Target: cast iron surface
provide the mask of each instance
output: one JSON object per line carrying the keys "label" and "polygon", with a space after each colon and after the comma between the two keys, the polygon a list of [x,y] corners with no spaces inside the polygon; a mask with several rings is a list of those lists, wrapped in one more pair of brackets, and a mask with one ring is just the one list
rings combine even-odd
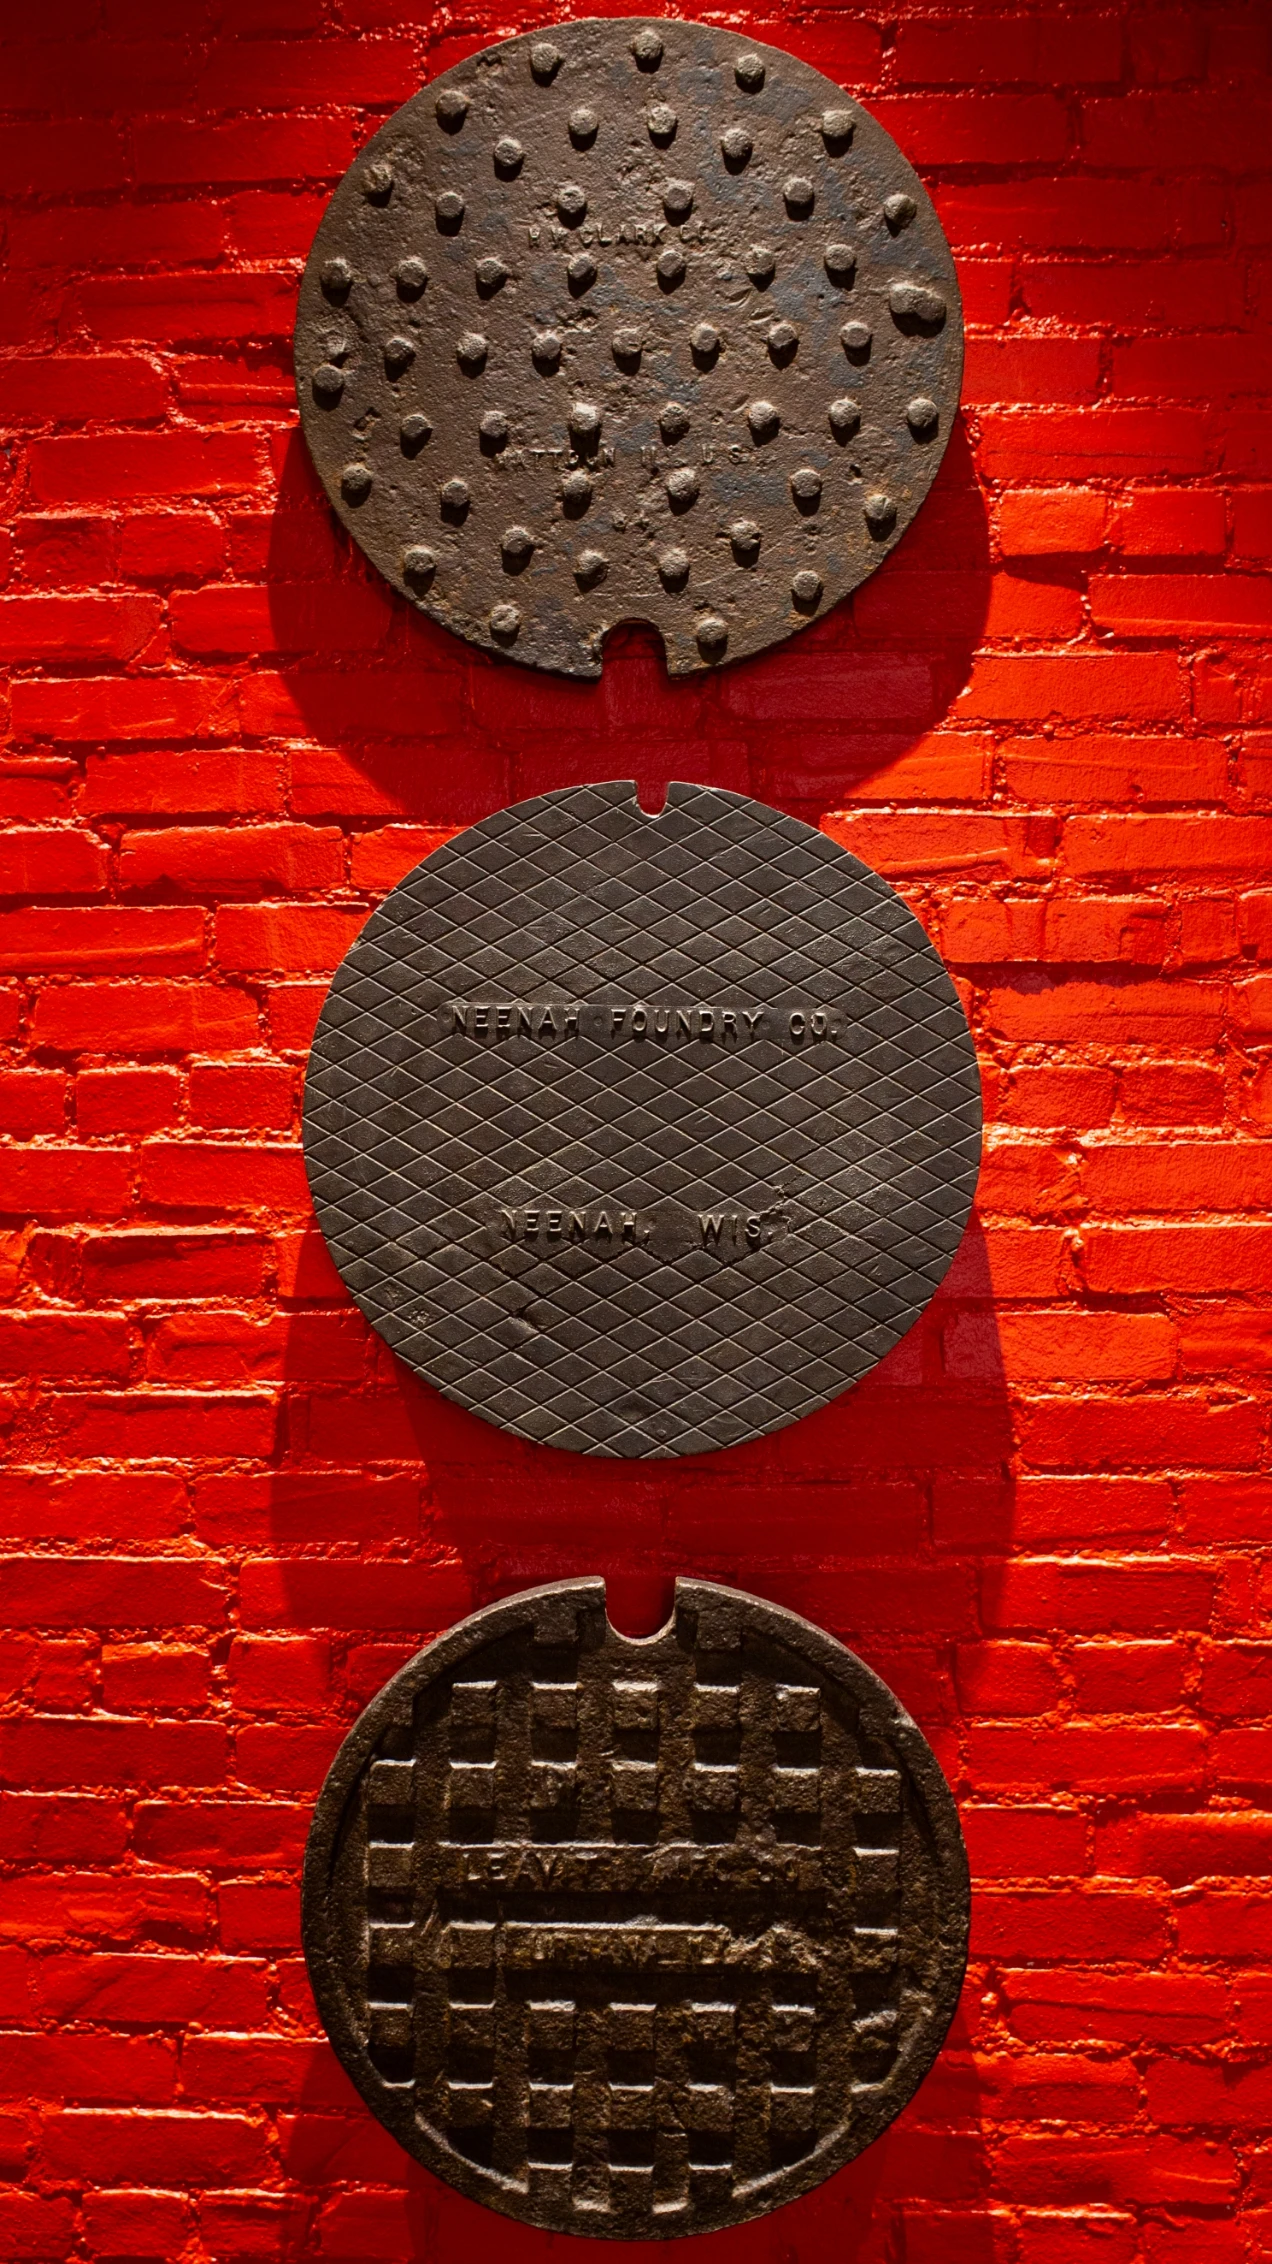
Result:
{"label": "cast iron surface", "polygon": [[671,1620],[655,1638],[627,1640],[607,1624],[602,1582],[578,1579],[484,1609],[412,1660],[368,1707],[340,1750],[318,1802],[305,1866],[304,1941],[320,2013],[342,2063],[372,2110],[410,2153],[470,2197],[543,2228],[630,2239],[708,2231],[763,2213],[815,2185],[877,2138],[917,2090],[948,2030],[964,1969],[970,1895],[956,1807],[929,1745],[886,1687],[840,1643],[796,1615],[727,1588],[681,1579]]}
{"label": "cast iron surface", "polygon": [[672,674],[694,671],[765,648],[815,619],[874,570],[906,529],[931,485],[957,408],[962,358],[961,307],[952,258],[926,191],[887,133],[828,79],[785,52],[703,24],[623,18],[567,23],[481,51],[421,90],[369,142],[331,199],[303,277],[295,343],[303,426],[321,479],[343,523],[392,585],[423,611],[478,644],[542,668],[595,677],[607,627],[637,617],[659,628]]}
{"label": "cast iron surface", "polygon": [[884,880],[815,830],[760,803],[720,790],[675,783],[660,816],[643,813],[629,782],[561,790],[496,813],[434,852],[381,904],[339,968],[317,1029],[307,1082],[305,1153],[318,1217],[349,1290],[396,1352],[450,1397],[524,1438],[623,1457],[684,1454],[732,1444],[787,1424],[857,1381],[913,1324],[946,1272],[967,1219],[979,1166],[980,1100],[973,1044],[953,986],[920,925]]}

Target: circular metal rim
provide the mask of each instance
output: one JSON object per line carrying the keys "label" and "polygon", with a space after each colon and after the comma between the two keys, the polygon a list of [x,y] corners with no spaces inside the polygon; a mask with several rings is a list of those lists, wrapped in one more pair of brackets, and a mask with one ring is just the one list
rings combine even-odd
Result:
{"label": "circular metal rim", "polygon": [[[638,621],[654,629],[663,645],[669,675],[705,673],[783,644],[826,616],[879,570],[913,524],[937,478],[959,408],[965,355],[964,312],[954,255],[924,183],[887,128],[870,109],[815,66],[786,49],[696,20],[658,17],[606,18],[584,17],[557,27],[562,33],[614,32],[616,25],[633,38],[643,29],[711,34],[738,42],[738,53],[754,52],[772,66],[794,67],[843,97],[893,151],[898,185],[930,211],[944,262],[941,285],[949,300],[947,359],[942,379],[948,378],[949,407],[937,438],[927,445],[925,473],[916,479],[918,500],[900,507],[895,528],[862,573],[819,596],[811,611],[770,633],[728,638],[725,647],[698,644],[692,632],[671,640],[655,617],[628,606],[603,623],[593,652],[575,667],[512,644],[487,621],[463,626],[432,585],[426,592],[408,586],[402,570],[395,574],[365,550],[354,521],[341,503],[339,475],[322,469],[311,437],[319,428],[305,394],[313,357],[302,352],[302,330],[311,283],[321,263],[324,233],[340,192],[389,148],[412,108],[460,81],[482,57],[500,50],[530,49],[543,37],[542,30],[491,43],[422,85],[371,137],[337,184],[320,221],[302,276],[294,338],[294,366],[301,425],[315,473],[342,528],[405,603],[493,657],[514,660],[520,665],[581,680],[600,678],[603,642],[615,628]],[[698,625],[709,630],[717,617],[707,613]]]}
{"label": "circular metal rim", "polygon": [[[691,2238],[728,2229],[767,2215],[820,2185],[869,2149],[913,2099],[938,2057],[957,2008],[966,1971],[972,1891],[966,1849],[954,1796],[926,1737],[878,1674],[828,1632],[787,1608],[721,1584],[678,1575],[670,1618],[649,1638],[623,1638],[638,1656],[643,1641],[658,1639],[681,1605],[723,1596],[744,1603],[750,1616],[887,1720],[887,1730],[931,1820],[935,1875],[939,1878],[946,1947],[928,2013],[905,2052],[895,2105],[862,2134],[842,2128],[799,2162],[774,2173],[752,2203],[716,2225],[667,2227],[653,2238]],[[339,1966],[330,1953],[329,1896],[346,1807],[398,1702],[460,1663],[472,1651],[523,1624],[527,1607],[544,1598],[566,1595],[605,1608],[605,1580],[585,1577],[544,1584],[472,1613],[407,1661],[364,1709],[339,1747],[318,1796],[304,1856],[301,1915],[303,1950],[320,2019],[339,2062],[373,2116],[411,2156],[462,2195],[518,2223],[542,2230],[496,2186],[494,2176],[424,2134],[427,2126],[411,2123],[418,2143],[410,2146],[383,2109],[384,2087],[363,2047],[351,2039],[353,2024]],[[568,2226],[545,2228],[587,2238],[631,2239],[622,2231]]]}
{"label": "circular metal rim", "polygon": [[[890,1326],[884,1350],[855,1374],[846,1374],[837,1387],[758,1427],[739,1429],[734,1437],[669,1448],[651,1437],[631,1450],[594,1441],[538,1437],[525,1426],[483,1405],[479,1392],[443,1380],[398,1352],[381,1324],[390,1318],[378,1302],[350,1287],[349,1293],[369,1324],[420,1381],[450,1402],[509,1436],[558,1451],[625,1461],[672,1460],[691,1454],[720,1452],[774,1435],[839,1400],[869,1376],[924,1315],[954,1260],[972,1213],[982,1158],[983,1128],[980,1073],[974,1038],[951,980],[951,991],[962,1017],[977,1104],[975,1165],[967,1173],[961,1210],[942,1272],[922,1300],[913,1301],[902,1324]],[[653,825],[681,800],[706,793],[732,804],[754,808],[768,820],[802,829],[893,897],[906,914],[924,951],[931,953],[948,978],[948,970],[917,916],[885,877],[817,829],[750,796],[676,780],[670,783],[663,811],[653,815],[641,809],[634,781],[605,781],[586,788],[563,787],[488,814],[503,821],[526,818],[549,803],[584,792],[629,798],[640,818]],[[311,1051],[306,1086],[304,1156],[310,1192],[319,1226],[327,1240],[324,1216],[328,1204],[308,1136],[308,1108],[318,1098],[321,1064],[315,1073],[315,1054],[342,972],[369,933],[369,922],[341,961],[320,1014]],[[454,836],[432,855],[442,859],[490,820],[482,819]],[[408,872],[381,901],[378,913],[413,876]],[[332,1260],[344,1280],[344,1270],[329,1243]]]}

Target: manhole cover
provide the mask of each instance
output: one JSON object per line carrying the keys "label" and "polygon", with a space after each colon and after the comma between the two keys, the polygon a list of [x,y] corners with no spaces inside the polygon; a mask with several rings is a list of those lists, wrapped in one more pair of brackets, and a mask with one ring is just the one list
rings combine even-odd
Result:
{"label": "manhole cover", "polygon": [[489,817],[435,852],[387,896],[339,968],[317,1029],[306,1088],[305,1152],[317,1214],[339,1269],[366,1316],[411,1367],[461,1404],[529,1440],[622,1456],[683,1454],[732,1444],[788,1424],[856,1381],[911,1327],[945,1274],[968,1218],[979,1162],[980,1102],[973,1044],[952,984],[916,919],[879,876],[802,822],[729,792],[674,784],[660,817],[643,813],[628,782],[559,790]]}
{"label": "manhole cover", "polygon": [[960,299],[951,255],[925,189],[886,131],[833,83],[787,53],[702,24],[621,18],[567,23],[481,51],[426,87],[385,124],[340,184],[319,229],[301,287],[296,343],[298,393],[312,458],[339,517],[376,566],[412,603],[473,642],[543,668],[595,677],[607,628],[632,617],[658,627],[674,674],[759,651],[817,618],[873,571],[908,526],[932,482],[957,408],[962,354]]}
{"label": "manhole cover", "polygon": [[870,2145],[914,2094],[937,2054],[955,2008],[966,1955],[969,1882],[955,1805],[927,1742],[884,1685],[838,1642],[797,1616],[734,1591],[681,1579],[672,1620],[656,1639],[628,1641],[607,1625],[602,1582],[580,1579],[488,1607],[415,1658],[372,1702],[340,1750],[317,1805],[305,1870],[304,1941],[320,2013],[342,2063],[373,2112],[410,2153],[470,2197],[538,2226],[624,2239],[682,2234],[735,2224],[805,2192]]}

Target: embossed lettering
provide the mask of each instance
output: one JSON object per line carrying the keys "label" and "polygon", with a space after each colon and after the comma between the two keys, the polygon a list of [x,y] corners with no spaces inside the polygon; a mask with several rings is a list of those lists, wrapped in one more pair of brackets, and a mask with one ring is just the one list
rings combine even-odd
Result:
{"label": "embossed lettering", "polygon": [[450,1001],[448,1034],[491,1045],[528,1040],[543,1042],[566,1040],[613,1045],[655,1043],[671,1046],[702,1044],[735,1047],[761,1038],[795,1047],[837,1037],[839,1028],[823,1006],[793,1006],[768,1017],[766,1008],[720,1003],[583,1002],[554,999],[528,1003],[514,998]]}
{"label": "embossed lettering", "polygon": [[764,1239],[764,1221],[761,1215],[751,1212],[717,1211],[698,1213],[698,1220],[702,1247],[719,1249],[725,1240],[735,1247],[741,1246],[752,1250],[761,1247]]}

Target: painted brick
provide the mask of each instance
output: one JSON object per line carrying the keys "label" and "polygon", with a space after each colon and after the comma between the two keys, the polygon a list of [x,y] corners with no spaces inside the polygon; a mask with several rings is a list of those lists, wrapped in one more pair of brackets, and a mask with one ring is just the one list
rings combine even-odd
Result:
{"label": "painted brick", "polygon": [[1086,101],[1083,111],[1083,145],[1087,163],[1123,169],[1153,162],[1150,151],[1162,149],[1161,136],[1181,135],[1188,149],[1190,166],[1223,169],[1230,153],[1232,136],[1257,132],[1267,121],[1267,96],[1260,93],[1253,110],[1247,110],[1231,92],[1134,94]]}
{"label": "painted brick", "polygon": [[[159,341],[167,345],[200,342],[290,338],[295,317],[295,293],[292,278],[265,272],[240,271],[211,274],[194,269],[184,274],[160,274],[122,278],[107,276],[84,283],[79,295],[89,335],[108,340]],[[187,483],[174,491],[188,494],[251,489],[259,482],[261,461],[256,442],[236,435],[217,436],[235,444],[210,455],[183,442],[173,453]],[[154,480],[156,468],[143,462],[141,478]],[[149,494],[163,491],[145,483],[136,492]],[[94,464],[87,477],[100,479],[100,466]]]}
{"label": "painted brick", "polygon": [[141,1162],[142,1198],[163,1210],[204,1209],[219,1211],[261,1210],[308,1213],[307,1188],[299,1146],[260,1147],[226,1141],[214,1143],[192,1141],[151,1143],[143,1152]]}
{"label": "painted brick", "polygon": [[0,1152],[0,1213],[77,1218],[113,1217],[129,1207],[134,1171],[131,1158],[125,1151],[59,1145],[37,1150]]}
{"label": "painted brick", "polygon": [[101,1870],[71,1870],[64,1867],[55,1872],[35,1872],[0,1883],[0,1939],[27,1942],[97,1939],[111,1944],[163,1940],[170,1945],[207,1944],[212,1905],[203,1880],[175,1873],[153,1878],[114,1876]]}
{"label": "painted brick", "polygon": [[1118,984],[1052,978],[1043,988],[998,989],[988,994],[984,1009],[985,1026],[992,1034],[1012,1040],[1103,1045],[1152,1044],[1211,1046],[1218,1043],[1224,1024],[1225,992],[1216,984],[1172,982],[1161,983],[1139,976]]}
{"label": "painted brick", "polygon": [[274,1399],[260,1394],[184,1394],[176,1392],[58,1395],[49,1404],[49,1419],[55,1437],[67,1455],[175,1459],[191,1454],[220,1458],[268,1452],[274,1438],[276,1415]]}
{"label": "painted brick", "polygon": [[12,686],[11,707],[14,730],[20,735],[74,742],[109,740],[226,737],[231,735],[237,707],[236,687],[225,679],[153,676],[130,678],[23,679]]}
{"label": "painted brick", "polygon": [[[1240,325],[1245,311],[1239,277],[1230,266],[1204,260],[1066,262],[1025,259],[1021,263],[1019,285],[1022,306],[1030,317],[1078,326],[1170,332],[1231,332]],[[1170,468],[1203,470],[1199,422],[1194,421],[1193,463]],[[1176,387],[1169,382],[1151,387],[1154,401],[1176,397]],[[1172,335],[1167,342],[1170,363],[1174,362],[1182,341]],[[1160,475],[1168,466],[1144,462],[1140,469]],[[1168,420],[1159,428],[1164,435],[1170,428]]]}
{"label": "painted brick", "polygon": [[220,1617],[223,1599],[218,1584],[203,1567],[187,1561],[165,1559],[81,1558],[70,1566],[58,1558],[4,1557],[4,1591],[0,1601],[0,1623],[9,1626],[34,1625],[68,1627],[91,1623],[119,1626],[149,1622],[163,1627]]}
{"label": "painted brick", "polygon": [[1075,650],[1061,655],[990,655],[974,664],[968,686],[958,702],[956,713],[1007,721],[1139,720],[1170,721],[1182,715],[1182,681],[1172,656],[1156,653]]}
{"label": "painted brick", "polygon": [[[1014,182],[1008,199],[997,185],[938,184],[934,197],[953,246],[976,245],[1079,252],[1136,249],[1146,253],[1217,241],[1222,231],[1222,200],[1190,184],[1190,191],[1141,181],[1130,199],[1110,180],[1073,175]],[[1012,29],[1025,28],[1020,18]]]}
{"label": "painted brick", "polygon": [[217,915],[215,955],[221,967],[234,972],[262,970],[291,973],[318,970],[333,972],[365,922],[366,914],[362,909],[312,905],[271,904],[258,906],[224,907]]}
{"label": "painted brick", "polygon": [[1004,776],[1012,793],[1027,803],[1187,803],[1219,801],[1225,791],[1229,758],[1222,742],[1203,739],[1118,735],[1012,737],[1002,744]]}
{"label": "painted brick", "polygon": [[1045,1631],[1054,1628],[1086,1633],[1118,1628],[1138,1634],[1172,1626],[1203,1628],[1209,1623],[1214,1597],[1214,1577],[1203,1568],[1147,1561],[1113,1564],[1059,1559],[1010,1563],[996,1570],[986,1596],[987,1623],[996,1627]]}
{"label": "painted brick", "polygon": [[1001,1959],[1078,1960],[1093,1959],[1140,1962],[1163,1954],[1170,1940],[1166,1911],[1146,1894],[1098,1890],[1033,1892],[986,1891],[977,1899],[972,1940],[973,1955]]}
{"label": "painted brick", "polygon": [[216,495],[252,489],[259,475],[259,459],[252,439],[235,434],[155,433],[131,436],[71,436],[35,442],[31,452],[31,496],[38,502],[56,504],[115,503],[124,498],[167,495]]}
{"label": "painted brick", "polygon": [[1233,550],[1239,558],[1272,558],[1272,486],[1237,489],[1232,498]]}
{"label": "painted brick", "polygon": [[194,1065],[190,1073],[189,1102],[191,1120],[202,1127],[218,1129],[231,1126],[285,1130],[291,1128],[295,1107],[295,1080],[292,1072],[283,1065],[264,1063],[236,1065],[208,1062]]}
{"label": "painted brick", "polygon": [[75,1080],[75,1120],[85,1140],[103,1132],[156,1132],[161,1125],[173,1125],[181,1106],[181,1080],[174,1069],[81,1069]]}
{"label": "painted brick", "polygon": [[188,1230],[172,1229],[159,1233],[136,1230],[110,1235],[89,1234],[82,1245],[85,1292],[94,1299],[254,1296],[263,1288],[265,1244],[253,1235],[214,1229]]}
{"label": "painted brick", "polygon": [[1124,556],[1149,558],[1167,556],[1196,557],[1206,555],[1222,557],[1225,545],[1225,503],[1223,495],[1210,490],[1144,489],[1131,493],[1115,519],[1115,539]]}
{"label": "painted brick", "polygon": [[265,816],[281,811],[283,804],[282,755],[277,753],[226,748],[188,749],[178,767],[162,751],[147,751],[87,755],[81,807],[88,815],[168,815],[190,817],[210,812]]}
{"label": "painted brick", "polygon": [[[389,599],[373,586],[347,588],[276,583],[265,589],[233,584],[174,594],[168,609],[176,648],[195,655],[284,651],[370,649],[383,642],[391,619]],[[0,606],[0,637],[3,633],[3,610]]]}
{"label": "painted brick", "polygon": [[136,657],[150,642],[160,625],[160,607],[155,599],[141,596],[123,597],[42,595],[0,597],[0,659],[25,662],[54,654],[64,661],[109,659],[124,661]]}
{"label": "painted brick", "polygon": [[1080,1814],[1052,1805],[965,1808],[960,1815],[971,1861],[977,1878],[1042,1878],[1054,1883],[1061,1876],[1078,1874],[1084,1867],[1088,1832],[1085,1820]]}
{"label": "painted brick", "polygon": [[0,970],[22,973],[37,970],[68,971],[93,967],[103,973],[133,972],[139,968],[167,972],[198,970],[205,962],[204,918],[197,910],[175,907],[128,910],[100,907],[63,906],[53,910],[36,908],[0,914]]}
{"label": "painted brick", "polygon": [[126,178],[126,144],[119,127],[84,118],[77,122],[75,136],[53,136],[44,122],[8,123],[0,133],[0,155],[8,177],[36,195],[46,192],[64,196],[121,189]]}
{"label": "painted brick", "polygon": [[1094,576],[1089,589],[1093,621],[1132,636],[1175,636],[1203,638],[1219,635],[1265,637],[1272,628],[1272,577],[1236,574],[1191,575],[1179,573],[1167,575]]}
{"label": "painted brick", "polygon": [[141,889],[161,884],[199,894],[253,894],[271,886],[309,890],[337,884],[342,876],[342,845],[336,829],[279,824],[230,828],[174,828],[159,832],[137,832],[124,837],[120,855],[120,880],[126,888]]}
{"label": "painted brick", "polygon": [[1031,557],[1052,554],[1081,554],[1099,550],[1105,542],[1108,525],[1108,502],[1100,492],[1063,489],[1025,490],[1005,495],[999,504],[996,529],[1004,557]]}
{"label": "painted brick", "polygon": [[0,1377],[19,1375],[33,1368],[47,1376],[75,1376],[126,1379],[130,1364],[129,1330],[123,1321],[78,1314],[46,1315],[0,1311]]}
{"label": "painted brick", "polygon": [[[1201,474],[1206,469],[1207,435],[1203,415],[1196,411],[1101,407],[1058,411],[1039,421],[1022,410],[984,413],[980,462],[992,478],[1017,480],[1106,478],[1147,473]],[[1057,312],[1047,307],[1030,311]]]}
{"label": "painted brick", "polygon": [[137,1846],[146,1860],[183,1868],[192,1866],[216,1872],[290,1868],[302,1859],[310,1818],[306,1807],[275,1799],[235,1802],[179,1799],[162,1802],[142,1802],[137,1809]]}
{"label": "painted brick", "polygon": [[53,1051],[141,1055],[214,1049],[238,1050],[255,1044],[259,1030],[256,1004],[241,992],[176,982],[143,981],[138,983],[70,983],[43,991],[32,1024],[35,1044]]}
{"label": "painted brick", "polygon": [[[0,306],[0,405],[12,491],[0,551],[0,645],[14,663],[1,722],[0,1421],[14,1458],[0,1478],[0,1726],[7,1783],[0,1815],[0,2256],[392,2258],[507,2247],[497,2220],[435,2187],[425,2232],[399,2149],[352,2103],[321,2046],[298,1945],[296,1884],[307,1813],[345,1722],[418,1643],[491,1594],[591,1567],[612,1572],[614,1614],[653,1610],[680,1569],[763,1590],[841,1631],[900,1691],[955,1778],[972,1856],[979,1960],[950,2046],[890,2143],[851,2172],[859,2264],[1253,2264],[1272,2222],[1268,2158],[1269,1468],[1272,751],[1266,309],[1268,28],[1259,9],[1053,12],[901,6],[886,31],[839,8],[737,26],[807,55],[881,115],[925,174],[954,244],[969,326],[964,415],[931,498],[894,560],[807,636],[709,681],[669,682],[645,632],[616,632],[595,687],[494,664],[399,608],[336,530],[296,433],[289,360],[297,276],[328,193],[367,133],[420,82],[492,35],[486,18],[440,34],[417,0],[196,0],[178,24],[148,0],[53,0],[6,53],[6,286]],[[414,1385],[359,1318],[317,1235],[295,1139],[303,1059],[330,974],[368,908],[457,828],[501,804],[572,781],[634,775],[653,801],[680,774],[792,808],[894,878],[954,969],[980,1048],[989,1124],[981,1210],[928,1320],[864,1388],[737,1462],[555,1468]],[[784,2264],[815,2264],[844,2245],[835,2185],[773,2220]]]}
{"label": "painted brick", "polygon": [[205,1705],[211,1693],[212,1667],[209,1655],[199,1648],[169,1643],[104,1644],[101,1657],[102,1695],[105,1708],[115,1713],[141,1710]]}
{"label": "painted brick", "polygon": [[54,1071],[0,1071],[0,1129],[21,1139],[63,1130],[66,1110],[65,1079]]}
{"label": "painted brick", "polygon": [[459,1566],[411,1564],[390,1560],[324,1565],[302,1560],[248,1560],[241,1573],[240,1593],[244,1625],[255,1628],[275,1626],[284,1619],[303,1626],[379,1628],[424,1625],[441,1627],[470,1607],[471,1584]]}
{"label": "painted brick", "polygon": [[1034,165],[1067,155],[1068,133],[1063,107],[1051,95],[1029,94],[1002,96],[970,94],[953,106],[946,97],[910,95],[884,98],[871,103],[872,111],[918,164],[937,166],[1019,161]]}
{"label": "painted brick", "polygon": [[179,2158],[191,2179],[209,2185],[235,2185],[268,2174],[269,2152],[263,2126],[247,2117],[174,2110],[132,2113],[70,2109],[51,2117],[44,2128],[43,2159],[50,2177],[85,2176],[108,2184],[139,2179],[163,2184]]}
{"label": "painted brick", "polygon": [[1007,2194],[1018,2199],[1072,2206],[1076,2202],[1202,2203],[1219,2204],[1232,2196],[1237,2166],[1229,2150],[1202,2139],[1175,2140],[1164,2134],[1146,2146],[1142,2139],[1110,2140],[1094,2146],[1072,2138],[1054,2142],[1050,2150],[1034,2133],[1009,2137],[1002,2154],[1002,2178]]}
{"label": "painted brick", "polygon": [[344,115],[302,117],[282,113],[269,117],[243,119],[203,128],[143,119],[135,131],[133,146],[139,182],[164,185],[188,183],[198,188],[250,182],[293,182],[309,178],[327,182],[344,171],[354,154],[350,122]]}
{"label": "painted brick", "polygon": [[1110,1973],[1007,1969],[1001,1983],[1013,2031],[1028,2042],[1112,2041],[1142,2045],[1154,2042],[1181,2044],[1213,2042],[1226,2034],[1230,2017],[1228,1988],[1222,1978],[1180,1973]]}
{"label": "painted brick", "polygon": [[106,844],[90,833],[68,829],[40,829],[34,827],[9,829],[0,845],[0,892],[7,896],[97,894],[105,888],[108,872],[108,852]]}
{"label": "painted brick", "polygon": [[203,1955],[128,1953],[101,1951],[90,1957],[67,1954],[39,1961],[38,1996],[43,2007],[58,2020],[94,2021],[109,2025],[202,2023],[253,2026],[267,2017],[267,1976],[260,1962]]}
{"label": "painted brick", "polygon": [[104,2190],[88,2197],[85,2209],[86,2234],[100,2257],[142,2258],[167,2257],[177,2253],[188,2237],[193,2217],[188,2199],[177,2193],[161,2193],[125,2189]]}

